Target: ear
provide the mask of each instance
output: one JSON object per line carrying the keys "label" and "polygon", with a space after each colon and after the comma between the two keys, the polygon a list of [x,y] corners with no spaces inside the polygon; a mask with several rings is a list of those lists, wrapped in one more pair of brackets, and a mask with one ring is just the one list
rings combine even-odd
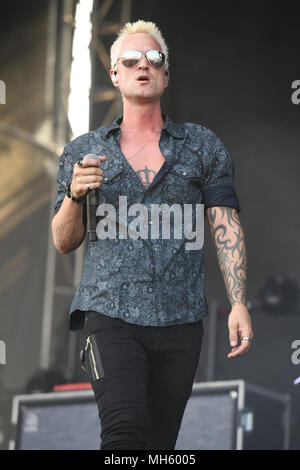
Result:
{"label": "ear", "polygon": [[112,69],[110,71],[110,76],[112,81],[114,85],[115,86],[117,87],[118,86],[117,75],[117,71]]}
{"label": "ear", "polygon": [[165,87],[167,87],[169,83],[170,75],[169,71],[167,69],[165,72]]}

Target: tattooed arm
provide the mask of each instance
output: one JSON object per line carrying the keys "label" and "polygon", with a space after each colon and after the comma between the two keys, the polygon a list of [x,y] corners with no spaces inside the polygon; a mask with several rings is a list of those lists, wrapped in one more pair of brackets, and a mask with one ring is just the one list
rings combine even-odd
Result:
{"label": "tattooed arm", "polygon": [[62,254],[68,253],[78,248],[81,244],[85,237],[85,232],[86,228],[83,222],[83,213],[82,215],[83,208],[82,203],[77,203],[72,201],[66,196],[59,210],[52,219],[52,232],[54,244],[57,250]]}
{"label": "tattooed arm", "polygon": [[247,266],[246,249],[243,230],[236,209],[228,207],[212,207],[207,209],[209,224],[216,248],[219,265],[224,281],[228,297],[231,304],[231,311],[228,319],[229,337],[232,350],[228,357],[236,357],[246,352],[249,348],[249,342],[245,340],[238,346],[238,333],[241,340],[243,336],[253,338],[251,319],[246,304],[246,285],[247,275],[246,270]]}

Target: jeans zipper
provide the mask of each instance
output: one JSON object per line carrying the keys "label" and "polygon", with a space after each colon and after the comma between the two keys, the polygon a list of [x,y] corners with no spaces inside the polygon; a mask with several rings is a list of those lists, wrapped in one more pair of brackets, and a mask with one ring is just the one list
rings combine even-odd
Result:
{"label": "jeans zipper", "polygon": [[97,369],[95,357],[93,349],[93,346],[89,336],[87,339],[85,350],[86,350],[89,348],[91,359],[92,357],[92,367],[94,371],[94,374],[97,381],[100,377],[98,372]]}

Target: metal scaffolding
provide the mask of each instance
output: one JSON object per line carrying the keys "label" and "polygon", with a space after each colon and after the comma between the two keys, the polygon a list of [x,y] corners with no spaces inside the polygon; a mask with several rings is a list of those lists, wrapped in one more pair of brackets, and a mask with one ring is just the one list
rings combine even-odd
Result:
{"label": "metal scaffolding", "polygon": [[[48,41],[46,67],[46,73],[47,81],[46,85],[45,102],[46,111],[50,125],[50,137],[58,153],[53,153],[53,164],[57,169],[57,156],[69,138],[68,127],[68,111],[69,83],[72,53],[72,43],[74,24],[74,9],[76,5],[76,0],[63,0],[62,4],[57,0],[49,0],[48,29]],[[57,191],[56,179],[53,177],[49,215],[49,226],[46,269],[45,276],[45,287],[42,320],[42,328],[40,354],[40,367],[47,370],[51,365],[51,348],[53,315],[55,296],[63,294],[70,296],[73,292],[73,288],[57,285],[55,277],[57,253],[53,243],[51,228],[51,223]],[[60,43],[57,42],[60,36]]]}
{"label": "metal scaffolding", "polygon": [[131,14],[132,0],[95,0],[92,18],[92,32],[91,51],[93,75],[92,78],[92,88],[90,96],[91,116],[90,124],[91,128],[97,127],[111,123],[122,110],[122,103],[121,96],[118,90],[112,86],[109,74],[110,68],[110,54],[108,49],[115,38],[113,37],[130,18]]}
{"label": "metal scaffolding", "polygon": [[[45,102],[51,129],[51,139],[58,153],[53,153],[53,164],[57,169],[57,156],[69,139],[68,126],[68,103],[72,54],[72,43],[74,28],[74,14],[77,0],[63,0],[62,5],[62,15],[59,8],[62,3],[57,0],[49,0],[49,7],[47,69],[46,73],[48,82],[46,88]],[[110,35],[114,35],[124,23],[130,20],[131,6],[131,0],[94,0],[93,11],[91,18],[92,24],[92,38],[90,47],[92,64],[92,84],[90,94],[90,129],[104,125],[112,121],[121,110],[121,97],[118,91],[114,89],[109,77],[110,61],[108,48],[105,44]],[[40,368],[49,369],[54,363],[53,332],[53,322],[55,306],[55,300],[57,296],[65,296],[70,304],[80,279],[85,247],[85,243],[73,253],[66,255],[58,255],[53,243],[51,229],[51,223],[57,191],[57,180],[53,177],[52,192],[49,217],[49,227],[43,313],[40,355]],[[70,380],[76,380],[76,369],[78,365],[78,337],[74,334],[70,334],[68,340],[66,378]],[[62,266],[67,273],[72,265],[72,281],[70,286],[62,285],[57,282],[57,256],[61,257]],[[112,20],[113,14],[117,19]]]}

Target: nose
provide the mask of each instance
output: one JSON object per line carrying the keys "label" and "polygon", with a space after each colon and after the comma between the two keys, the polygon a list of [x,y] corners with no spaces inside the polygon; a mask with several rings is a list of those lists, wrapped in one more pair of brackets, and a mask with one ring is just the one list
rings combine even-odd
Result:
{"label": "nose", "polygon": [[138,68],[141,69],[147,69],[149,68],[149,64],[146,58],[146,56],[144,53],[138,65]]}

